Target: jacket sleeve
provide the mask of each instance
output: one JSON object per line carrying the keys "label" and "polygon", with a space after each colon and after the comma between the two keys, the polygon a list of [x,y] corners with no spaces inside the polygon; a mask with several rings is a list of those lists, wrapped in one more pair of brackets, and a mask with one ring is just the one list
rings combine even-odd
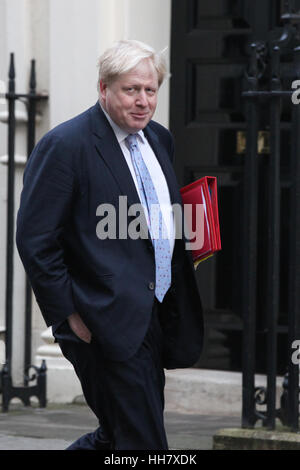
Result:
{"label": "jacket sleeve", "polygon": [[24,174],[20,205],[17,216],[16,239],[17,247],[37,301],[46,322],[48,326],[63,320],[76,311],[73,301],[71,279],[64,261],[64,254],[61,242],[61,236],[69,216],[76,191],[76,182],[75,173],[72,168],[72,152],[67,149],[61,138],[47,134],[35,148],[28,161]]}

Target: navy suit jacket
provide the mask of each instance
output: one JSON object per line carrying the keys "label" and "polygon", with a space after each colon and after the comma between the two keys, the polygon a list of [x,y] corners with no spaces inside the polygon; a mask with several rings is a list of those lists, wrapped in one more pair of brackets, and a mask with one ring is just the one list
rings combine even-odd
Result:
{"label": "navy suit jacket", "polygon": [[[126,360],[136,352],[142,341],[149,325],[154,298],[155,262],[151,239],[99,239],[95,231],[100,218],[96,214],[97,206],[107,202],[118,208],[120,196],[127,196],[128,206],[140,202],[131,174],[114,133],[98,102],[93,107],[50,131],[39,141],[32,153],[25,168],[20,206],[18,213],[16,238],[18,250],[47,326],[56,325],[75,312],[79,313],[105,356],[113,360]],[[202,310],[190,253],[185,250],[184,240],[176,239],[172,261],[172,284],[162,303],[162,313],[164,336],[164,364],[165,368],[188,367],[195,363],[200,355],[203,341],[203,329]],[[154,121],[150,121],[144,132],[163,170],[169,189],[172,204],[181,202],[181,197],[171,161],[173,154],[173,140],[168,130]]]}

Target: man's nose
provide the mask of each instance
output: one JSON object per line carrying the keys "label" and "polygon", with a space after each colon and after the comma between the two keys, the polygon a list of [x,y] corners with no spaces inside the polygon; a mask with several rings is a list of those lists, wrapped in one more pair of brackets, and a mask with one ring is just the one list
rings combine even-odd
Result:
{"label": "man's nose", "polygon": [[143,89],[138,95],[137,100],[137,104],[140,106],[145,106],[143,107],[147,106],[148,102],[147,95],[145,91]]}

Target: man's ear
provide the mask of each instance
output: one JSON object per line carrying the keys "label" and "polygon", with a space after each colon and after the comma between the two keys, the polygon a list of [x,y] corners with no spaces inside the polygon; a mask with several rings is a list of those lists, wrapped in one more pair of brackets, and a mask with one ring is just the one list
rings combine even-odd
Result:
{"label": "man's ear", "polygon": [[106,98],[107,84],[106,84],[101,80],[100,79],[99,86],[100,92],[100,96],[103,102],[104,101],[105,103]]}

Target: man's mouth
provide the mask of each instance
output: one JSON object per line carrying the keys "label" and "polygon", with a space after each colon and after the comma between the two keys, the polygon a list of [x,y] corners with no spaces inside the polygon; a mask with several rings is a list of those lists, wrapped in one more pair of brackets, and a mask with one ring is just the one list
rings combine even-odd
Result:
{"label": "man's mouth", "polygon": [[132,116],[137,119],[145,119],[143,118],[147,117],[148,113],[131,113]]}

